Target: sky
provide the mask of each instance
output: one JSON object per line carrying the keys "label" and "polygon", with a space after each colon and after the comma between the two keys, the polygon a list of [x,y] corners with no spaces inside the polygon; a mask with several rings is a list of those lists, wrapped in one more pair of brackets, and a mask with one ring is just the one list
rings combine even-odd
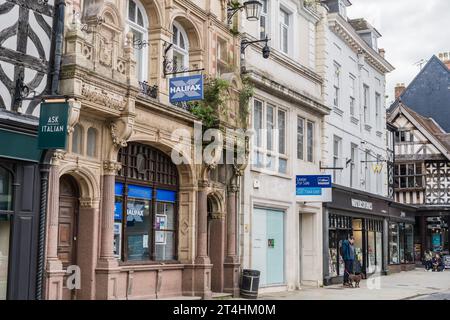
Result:
{"label": "sky", "polygon": [[450,51],[450,35],[449,31],[450,15],[450,0],[349,0],[353,3],[348,9],[349,18],[358,18],[363,17],[382,34],[377,47],[386,49],[386,59],[397,69],[387,75],[386,95],[388,104],[394,100],[394,89],[397,83],[403,83],[407,86],[414,78],[420,70],[419,66],[415,64],[422,60],[427,61],[435,54]]}

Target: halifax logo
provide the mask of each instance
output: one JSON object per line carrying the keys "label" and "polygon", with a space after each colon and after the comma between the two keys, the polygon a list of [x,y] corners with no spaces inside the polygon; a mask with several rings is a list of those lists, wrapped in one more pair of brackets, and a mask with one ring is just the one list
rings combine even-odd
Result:
{"label": "halifax logo", "polygon": [[203,99],[203,75],[193,75],[195,76],[178,77],[170,79],[169,84],[169,97],[171,103],[184,102]]}

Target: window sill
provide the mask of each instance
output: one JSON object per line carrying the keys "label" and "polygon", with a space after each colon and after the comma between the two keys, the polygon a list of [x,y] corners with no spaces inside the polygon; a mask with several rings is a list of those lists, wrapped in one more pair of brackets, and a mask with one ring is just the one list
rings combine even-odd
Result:
{"label": "window sill", "polygon": [[342,117],[344,113],[345,112],[341,109],[335,106],[333,108],[333,112],[337,114],[338,116]]}
{"label": "window sill", "polygon": [[184,266],[178,261],[171,260],[169,261],[160,262],[152,261],[140,261],[132,262],[128,261],[128,262],[119,261],[119,266],[122,267],[138,267],[149,268],[153,267],[172,266]]}
{"label": "window sill", "polygon": [[292,178],[289,174],[285,173],[281,173],[274,171],[269,170],[267,169],[263,169],[252,165],[250,169],[252,172],[256,172],[262,174],[271,175],[269,176],[274,176],[285,179],[290,180],[292,180]]}

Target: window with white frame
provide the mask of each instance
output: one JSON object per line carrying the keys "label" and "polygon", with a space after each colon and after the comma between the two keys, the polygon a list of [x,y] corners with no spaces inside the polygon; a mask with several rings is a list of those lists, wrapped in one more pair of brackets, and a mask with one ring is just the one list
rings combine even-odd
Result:
{"label": "window with white frame", "polygon": [[269,31],[269,1],[271,0],[259,0],[262,4],[261,14],[259,22],[259,29],[260,39],[265,39],[267,34],[268,37]]}
{"label": "window with white frame", "polygon": [[[341,166],[341,146],[342,140],[339,136],[334,136],[333,139],[333,168],[337,168]],[[336,183],[340,184],[341,183],[341,179],[340,171],[335,169],[333,171],[333,181]]]}
{"label": "window with white frame", "polygon": [[376,116],[376,120],[377,128],[380,128],[382,123],[382,117],[383,119],[381,104],[381,96],[379,93],[375,93],[375,100]]}
{"label": "window with white frame", "polygon": [[355,187],[357,186],[357,182],[358,162],[358,147],[357,145],[352,143],[351,146],[351,163],[350,182],[350,187]]}
{"label": "window with white frame", "polygon": [[173,66],[174,72],[188,70],[189,68],[189,47],[188,38],[186,33],[184,29],[178,22],[174,21],[172,29],[173,36],[172,34],[173,51],[172,49],[173,55],[172,57],[173,61]]}
{"label": "window with white frame", "polygon": [[314,146],[315,140],[314,136],[315,132],[315,126],[314,122],[310,121],[307,121],[307,161],[310,162],[314,162],[315,160],[314,152],[315,150]]}
{"label": "window with white frame", "polygon": [[253,127],[254,131],[253,144],[253,165],[258,168],[265,169],[278,172],[283,174],[287,173],[287,163],[288,159],[287,154],[286,129],[287,121],[287,112],[283,109],[272,104],[258,99],[254,99],[253,112]]}
{"label": "window with white frame", "polygon": [[305,119],[300,117],[297,117],[297,159],[302,160],[304,160],[304,149],[305,145],[304,141],[305,137]]}
{"label": "window with white frame", "polygon": [[141,3],[136,0],[128,0],[126,26],[127,24],[127,32],[131,31],[133,35],[134,57],[136,61],[136,76],[139,81],[147,81],[147,68],[148,50],[146,45],[142,45],[148,41],[148,19],[144,8]]}
{"label": "window with white frame", "polygon": [[285,10],[286,9],[280,8],[280,50],[288,55],[289,51],[289,45],[290,25],[291,24],[290,17],[290,13]]}
{"label": "window with white frame", "polygon": [[368,86],[364,84],[363,89],[363,100],[364,106],[363,104],[364,110],[364,119],[365,123],[368,123],[370,120],[370,103],[369,98],[370,100],[369,90],[369,86]]}
{"label": "window with white frame", "polygon": [[355,104],[356,98],[355,100],[356,94],[356,78],[354,75],[350,74],[349,76],[350,92],[350,114],[351,116],[355,116]]}
{"label": "window with white frame", "polygon": [[336,62],[334,62],[334,72],[333,77],[334,99],[333,97],[334,106],[339,107],[339,103],[340,85],[340,78],[341,66]]}

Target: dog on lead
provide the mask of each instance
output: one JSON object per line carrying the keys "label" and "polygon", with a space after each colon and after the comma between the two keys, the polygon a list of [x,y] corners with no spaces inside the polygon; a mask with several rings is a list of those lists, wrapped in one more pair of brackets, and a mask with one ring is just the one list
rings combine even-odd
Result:
{"label": "dog on lead", "polygon": [[362,275],[360,274],[349,274],[349,280],[350,286],[354,287],[355,288],[359,288],[360,286],[360,282],[362,278]]}

